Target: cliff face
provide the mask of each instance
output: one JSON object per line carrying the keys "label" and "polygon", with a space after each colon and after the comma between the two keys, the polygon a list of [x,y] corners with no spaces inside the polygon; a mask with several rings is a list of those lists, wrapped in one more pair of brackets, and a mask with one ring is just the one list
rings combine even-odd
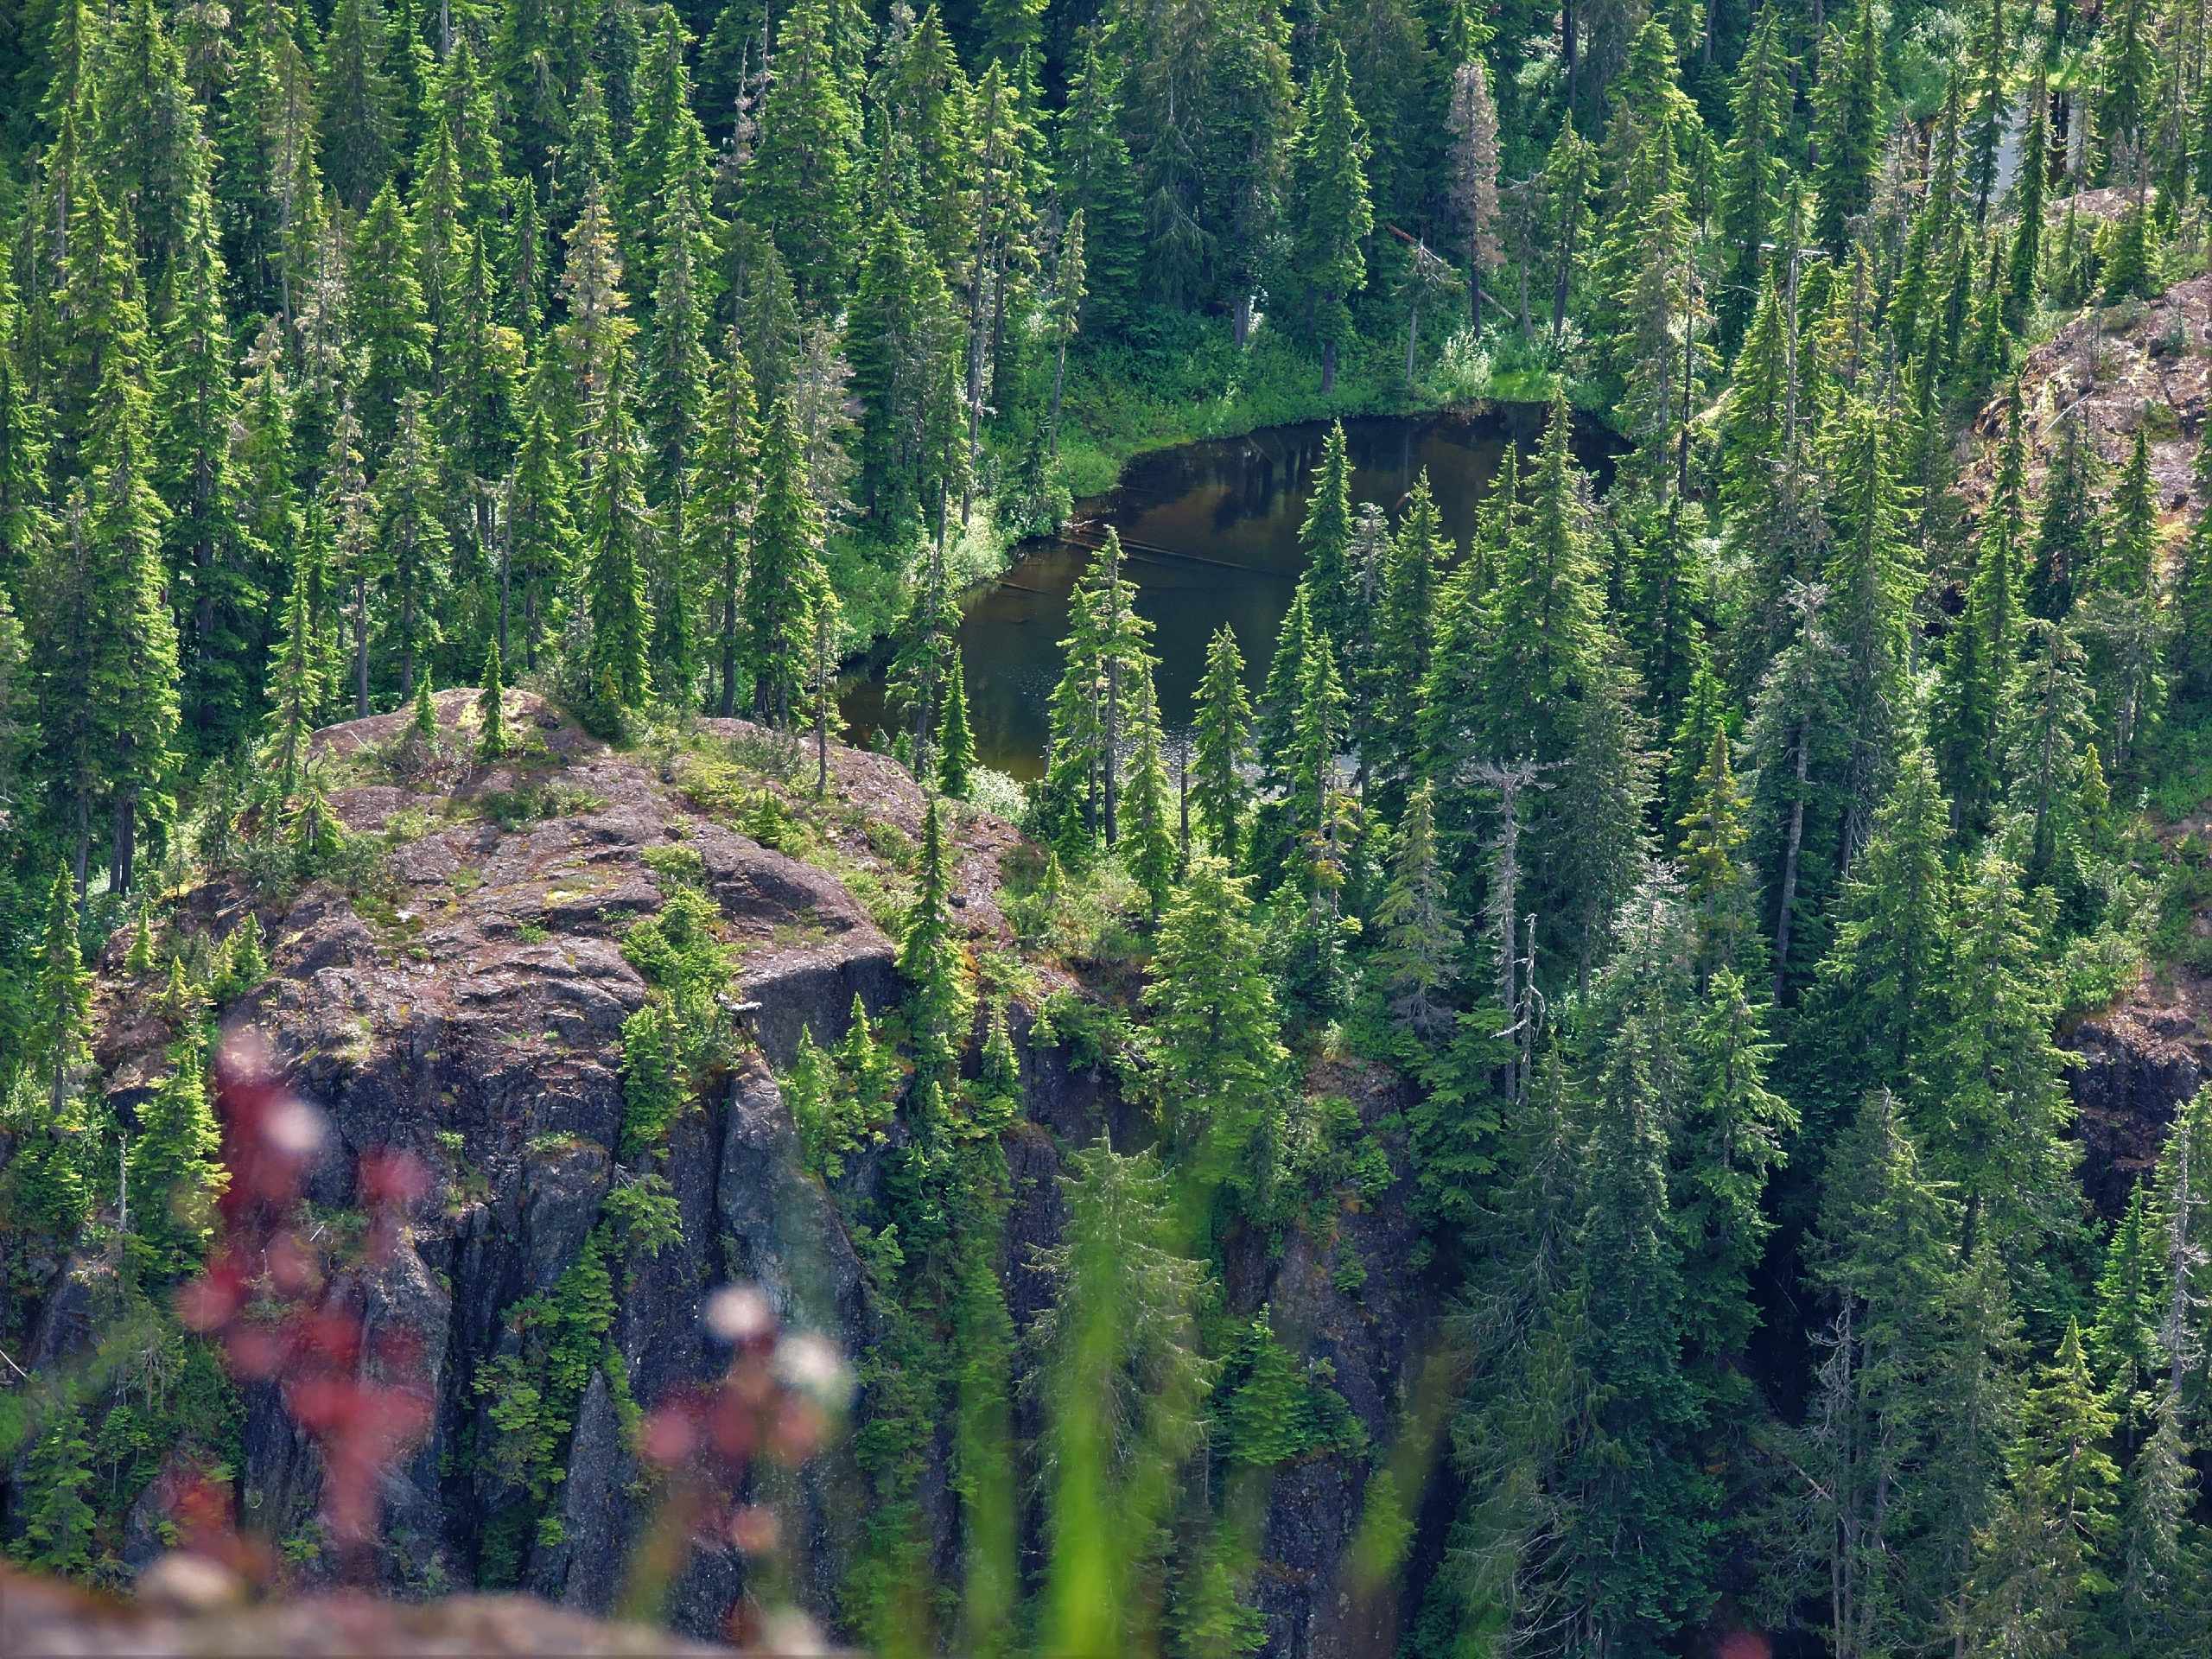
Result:
{"label": "cliff face", "polygon": [[2083,1147],[2082,1175],[2087,1192],[2103,1216],[2117,1217],[2135,1182],[2153,1172],[2160,1148],[2180,1107],[2212,1077],[2212,1027],[2205,1024],[2203,987],[2177,969],[2172,975],[2148,976],[2137,991],[2108,1013],[2081,1022],[2065,1042],[2074,1058],[2069,1075],[2076,1110],[2076,1134]]}
{"label": "cliff face", "polygon": [[[385,838],[379,866],[350,893],[321,881],[276,900],[228,877],[182,896],[171,931],[224,937],[253,908],[268,942],[270,976],[224,1017],[259,1030],[278,1069],[327,1122],[307,1198],[341,1233],[364,1155],[404,1149],[431,1173],[394,1249],[349,1269],[346,1288],[370,1343],[395,1333],[420,1346],[431,1407],[429,1432],[384,1484],[379,1573],[396,1592],[424,1596],[476,1583],[512,1484],[485,1453],[499,1433],[480,1376],[524,1344],[512,1313],[525,1298],[558,1295],[622,1171],[620,1027],[647,991],[620,946],[626,930],[664,905],[665,849],[687,849],[739,967],[721,1006],[750,1037],[727,1082],[678,1116],[661,1164],[683,1223],[679,1243],[624,1259],[611,1341],[627,1376],[594,1370],[558,1456],[557,1528],[518,1541],[519,1586],[592,1612],[613,1606],[649,1517],[626,1415],[717,1374],[727,1358],[704,1325],[709,1298],[734,1282],[760,1286],[786,1325],[821,1332],[856,1360],[876,1341],[878,1309],[836,1197],[806,1171],[777,1080],[806,1028],[825,1045],[843,1033],[855,998],[879,1016],[902,999],[892,939],[924,802],[890,760],[838,750],[830,801],[803,807],[812,777],[744,722],[709,722],[680,749],[616,753],[519,693],[508,714],[531,741],[524,761],[483,770],[463,758],[474,691],[439,696],[447,752],[396,766],[404,715],[357,721],[321,734],[337,811],[356,839]],[[1407,1263],[1414,1234],[1389,1192],[1370,1207],[1348,1194],[1330,1236],[1240,1245],[1230,1266],[1232,1311],[1273,1304],[1275,1332],[1294,1354],[1325,1360],[1373,1446],[1389,1446],[1434,1313]],[[1385,1651],[1396,1609],[1367,1605],[1346,1576],[1369,1459],[1334,1452],[1280,1470],[1266,1506],[1255,1590],[1274,1653],[1318,1656]],[[1058,1237],[1063,1153],[1135,1122],[1104,1074],[1027,1041],[1029,1011],[1014,1007],[1027,1117],[1005,1132],[1014,1195],[1001,1270],[1017,1328],[1050,1300],[1033,1254]],[[238,1489],[242,1524],[272,1541],[309,1539],[327,1471],[270,1384],[250,1385]],[[847,1438],[810,1462],[798,1479],[798,1599],[832,1627],[865,1505]],[[162,1071],[165,1033],[116,942],[102,968],[103,1062],[117,1110],[132,1111]],[[963,811],[955,832],[956,911],[980,953],[1015,950],[999,903],[1001,869],[1020,837],[1001,820]],[[679,1630],[711,1635],[744,1582],[741,1555],[715,1548],[696,1556],[667,1604]],[[35,1348],[50,1364],[82,1348],[98,1293],[98,1264],[79,1262],[43,1305]],[[1372,1122],[1395,1109],[1386,1088],[1359,1077],[1325,1080]],[[951,1537],[954,1504],[942,1478],[925,1484],[931,1527]],[[1031,983],[1081,990],[1059,967],[1032,963]],[[150,1514],[132,1565],[158,1551]]]}

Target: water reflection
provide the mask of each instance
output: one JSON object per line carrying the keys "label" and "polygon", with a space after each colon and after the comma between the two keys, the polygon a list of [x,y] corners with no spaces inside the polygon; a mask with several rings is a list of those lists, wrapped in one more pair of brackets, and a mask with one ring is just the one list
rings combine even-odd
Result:
{"label": "water reflection", "polygon": [[[1210,636],[1224,620],[1235,629],[1256,693],[1305,561],[1298,542],[1327,426],[1313,422],[1160,452],[1133,461],[1113,493],[1080,502],[1070,540],[1037,542],[1001,582],[972,597],[960,629],[972,727],[982,761],[1025,779],[1039,774],[1046,741],[1047,698],[1059,674],[1070,594],[1107,524],[1122,533],[1141,612],[1153,621],[1162,713],[1171,729],[1186,723]],[[1345,422],[1355,500],[1377,503],[1394,516],[1424,467],[1448,536],[1462,550],[1510,442],[1528,451],[1541,432],[1542,409],[1512,405],[1473,417],[1364,418]],[[851,741],[870,742],[883,718],[881,680],[873,677],[850,690],[842,704]],[[1600,463],[1604,447],[1593,435],[1583,446],[1585,464]]]}

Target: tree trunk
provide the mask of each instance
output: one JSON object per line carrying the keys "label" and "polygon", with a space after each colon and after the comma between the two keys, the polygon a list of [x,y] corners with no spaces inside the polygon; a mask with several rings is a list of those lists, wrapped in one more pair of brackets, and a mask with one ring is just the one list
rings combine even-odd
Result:
{"label": "tree trunk", "polygon": [[355,652],[356,718],[365,718],[370,714],[368,632],[366,613],[365,579],[356,578],[353,613]]}
{"label": "tree trunk", "polygon": [[1405,367],[1405,385],[1409,392],[1414,385],[1420,303],[1416,297],[1409,307]]}
{"label": "tree trunk", "polygon": [[737,664],[738,576],[734,544],[726,550],[722,576],[719,712],[721,718],[733,718],[735,706],[734,690]]}
{"label": "tree trunk", "polygon": [[110,868],[111,896],[119,899],[129,893],[134,872],[135,861],[137,796],[133,792],[119,791],[113,804]]}
{"label": "tree trunk", "polygon": [[1796,786],[1791,809],[1777,920],[1775,954],[1774,1001],[1780,1007],[1787,976],[1792,920],[1802,839],[1805,791],[1808,773],[1809,734],[1808,722],[1801,720],[1797,734],[1795,775]]}
{"label": "tree trunk", "polygon": [[1321,395],[1325,399],[1332,394],[1337,365],[1337,341],[1332,338],[1323,341]]}
{"label": "tree trunk", "polygon": [[1068,341],[1064,334],[1058,343],[1050,402],[1047,427],[1048,441],[1048,457],[1057,459]]}

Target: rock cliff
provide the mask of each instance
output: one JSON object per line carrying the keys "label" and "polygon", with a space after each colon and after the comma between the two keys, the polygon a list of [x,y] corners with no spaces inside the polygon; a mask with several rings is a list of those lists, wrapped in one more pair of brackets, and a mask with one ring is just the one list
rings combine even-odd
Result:
{"label": "rock cliff", "polygon": [[[661,1164],[682,1222],[678,1244],[626,1261],[610,1343],[621,1364],[594,1369],[558,1454],[557,1526],[509,1543],[518,1586],[594,1613],[613,1606],[649,1519],[631,1427],[638,1411],[715,1374],[724,1359],[704,1317],[718,1287],[760,1286],[785,1325],[822,1332],[856,1359],[876,1341],[878,1309],[836,1195],[806,1171],[778,1082],[806,1029],[824,1044],[843,1033],[855,1000],[878,1016],[903,997],[893,941],[925,805],[911,779],[887,759],[837,749],[828,800],[811,800],[812,769],[746,722],[703,721],[683,739],[620,751],[599,742],[532,696],[510,693],[507,718],[527,737],[522,759],[486,768],[467,758],[476,693],[450,690],[436,698],[441,741],[409,740],[404,715],[354,721],[318,734],[335,811],[368,858],[347,880],[274,890],[230,874],[174,897],[168,937],[227,936],[251,910],[267,942],[269,975],[223,1015],[262,1034],[276,1066],[327,1123],[306,1195],[320,1224],[341,1239],[364,1158],[404,1149],[430,1173],[394,1249],[353,1267],[347,1291],[369,1334],[403,1333],[423,1355],[429,1430],[384,1484],[378,1575],[398,1595],[425,1597],[482,1582],[512,1487],[486,1453],[498,1431],[480,1376],[520,1346],[517,1306],[561,1293],[622,1169],[621,1026],[647,991],[621,946],[626,930],[664,906],[673,856],[712,899],[736,976],[720,1004],[745,1035],[729,1075],[675,1121]],[[1391,1444],[1435,1319],[1397,1190],[1376,1193],[1373,1176],[1325,1229],[1238,1243],[1229,1263],[1231,1312],[1271,1305],[1280,1340],[1328,1370],[1372,1447]],[[1278,1470],[1265,1506],[1253,1592],[1275,1654],[1384,1653],[1402,1610],[1364,1601],[1346,1566],[1372,1457],[1339,1450]],[[1107,1071],[1029,1037],[1041,992],[1093,995],[1065,963],[1029,959],[1014,1008],[1027,1116],[1004,1133],[1014,1192],[1001,1270],[1018,1329],[1051,1297],[1033,1254],[1058,1238],[1062,1156],[1101,1134],[1142,1135]],[[237,1489],[243,1525],[288,1550],[304,1584],[323,1573],[310,1546],[327,1471],[269,1384],[251,1384]],[[861,1516],[849,1436],[809,1463],[799,1479],[797,1599],[833,1631]],[[162,1071],[165,1031],[116,941],[101,967],[102,1061],[117,1110],[131,1112]],[[954,906],[978,962],[1020,956],[999,897],[1020,837],[1000,819],[960,811]],[[715,1636],[745,1579],[741,1555],[721,1547],[696,1556],[665,1604],[679,1630]],[[38,1356],[53,1364],[84,1347],[99,1267],[77,1262],[38,1311]],[[1376,1125],[1398,1107],[1385,1081],[1357,1073],[1315,1079]],[[953,1504],[942,1477],[927,1484],[931,1524],[949,1535]],[[158,1553],[150,1524],[134,1566]]]}

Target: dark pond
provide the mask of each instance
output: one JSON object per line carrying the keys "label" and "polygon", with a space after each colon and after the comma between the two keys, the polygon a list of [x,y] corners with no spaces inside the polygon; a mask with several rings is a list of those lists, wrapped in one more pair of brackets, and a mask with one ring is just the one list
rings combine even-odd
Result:
{"label": "dark pond", "polygon": [[[1154,622],[1162,715],[1172,729],[1186,722],[1209,638],[1224,620],[1235,629],[1256,693],[1305,561],[1298,541],[1327,427],[1318,421],[1158,452],[1131,462],[1113,493],[1077,503],[1075,538],[1034,542],[1004,578],[970,598],[960,632],[971,720],[981,760],[1021,779],[1041,772],[1049,694],[1061,671],[1070,593],[1091,556],[1090,547],[1109,524],[1121,532],[1141,611]],[[1426,467],[1447,532],[1463,549],[1509,442],[1528,451],[1540,436],[1544,410],[1536,405],[1509,405],[1471,417],[1363,418],[1345,422],[1355,500],[1380,504],[1394,518],[1420,472]],[[870,742],[883,717],[880,667],[850,689],[842,704],[852,741]],[[1592,433],[1577,440],[1585,465],[1604,465],[1605,444]]]}

